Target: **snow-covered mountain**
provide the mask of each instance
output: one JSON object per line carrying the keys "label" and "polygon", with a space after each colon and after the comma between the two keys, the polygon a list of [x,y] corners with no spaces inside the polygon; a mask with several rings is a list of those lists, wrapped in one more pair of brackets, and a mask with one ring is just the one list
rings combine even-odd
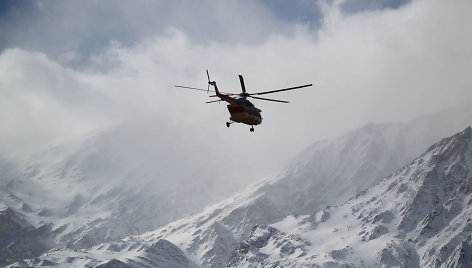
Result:
{"label": "snow-covered mountain", "polygon": [[[210,160],[199,157],[196,151],[205,149],[196,144],[188,146],[192,141],[179,136],[178,133],[160,133],[164,130],[138,122],[124,125],[83,139],[53,147],[35,156],[25,164],[16,164],[0,157],[0,202],[4,208],[2,216],[7,220],[0,222],[0,229],[5,228],[9,231],[10,222],[18,222],[22,228],[11,234],[0,245],[0,265],[15,260],[38,256],[41,253],[55,247],[66,247],[76,249],[81,249],[152,230],[202,209],[206,205],[216,202],[240,187],[214,175],[214,163]],[[39,228],[42,232],[38,240],[48,236],[48,241],[38,246],[29,247],[23,241],[23,235],[30,237],[38,232],[30,232]],[[23,249],[11,244],[16,243],[25,244]]]}
{"label": "snow-covered mountain", "polygon": [[[439,118],[430,116],[407,123],[391,124],[369,124],[333,140],[317,142],[299,155],[280,176],[272,180],[251,186],[241,194],[192,217],[175,222],[157,232],[156,237],[167,239],[180,247],[199,264],[211,267],[223,267],[235,246],[235,241],[241,241],[249,236],[253,227],[258,224],[268,225],[277,222],[290,215],[305,215],[322,209],[329,205],[339,204],[363,190],[375,184],[385,177],[408,163],[442,136],[434,138],[439,133],[445,133],[446,129],[435,132]],[[410,135],[417,135],[416,141]],[[464,115],[470,118],[470,113]]]}
{"label": "snow-covered mountain", "polygon": [[229,267],[298,267],[302,266],[343,267],[470,267],[472,262],[472,131],[470,127],[465,130],[432,146],[422,155],[390,177],[337,207],[329,207],[317,213],[298,217],[290,216],[281,221],[270,226],[257,225],[252,229],[251,234],[233,253],[228,263]]}
{"label": "snow-covered mountain", "polygon": [[[333,140],[317,142],[299,155],[278,177],[249,186],[239,194],[209,207],[200,213],[185,217],[223,196],[224,191],[219,191],[221,196],[214,196],[209,185],[222,189],[205,170],[213,166],[205,159],[191,158],[188,149],[176,150],[172,146],[184,146],[177,135],[170,134],[166,140],[151,146],[149,140],[161,135],[157,132],[136,131],[136,126],[98,135],[94,138],[53,149],[37,158],[22,171],[9,164],[2,174],[1,203],[22,220],[27,229],[43,228],[41,235],[31,237],[42,243],[31,248],[32,255],[17,257],[5,256],[4,264],[19,260],[13,266],[37,266],[51,264],[67,267],[73,266],[120,265],[124,267],[157,266],[158,261],[146,251],[165,247],[158,259],[179,263],[186,267],[198,264],[205,267],[224,267],[231,258],[231,264],[239,264],[232,256],[243,240],[250,239],[258,228],[283,232],[267,225],[276,224],[293,214],[296,220],[323,209],[328,205],[338,205],[361,191],[374,185],[383,178],[412,160],[434,142],[447,135],[461,122],[472,122],[471,114],[454,111],[422,118],[408,123],[390,124],[369,124]],[[168,169],[178,161],[180,169]],[[11,237],[11,241],[21,240],[21,235]],[[289,243],[306,243],[297,238]],[[8,252],[9,242],[1,246]],[[172,255],[183,262],[167,258]],[[135,136],[136,132],[145,136]]]}
{"label": "snow-covered mountain", "polygon": [[[86,251],[59,250],[42,257],[42,261],[53,263],[63,261],[65,256],[74,256],[69,264],[79,266],[85,258],[89,263],[105,264],[111,261],[132,267],[141,261],[149,262],[149,258],[141,255],[160,243],[180,253],[171,256],[184,256],[177,246],[191,258],[203,266],[224,267],[440,267],[468,267],[472,262],[472,131],[470,126],[462,132],[435,144],[419,157],[390,176],[338,206],[330,206],[320,211],[298,216],[291,215],[271,225],[257,224],[252,227],[248,237],[238,242],[234,235],[241,228],[235,223],[244,224],[238,220],[229,224],[240,207],[250,207],[261,196],[256,194],[258,190],[249,190],[195,216],[177,221],[159,230],[94,247]],[[183,258],[188,265],[194,265],[190,260]],[[225,258],[230,249],[232,254]]]}
{"label": "snow-covered mountain", "polygon": [[[200,267],[185,256],[184,252],[168,241],[161,239],[153,243],[145,244],[140,244],[128,242],[128,244],[118,243],[105,244],[98,247],[95,247],[85,250],[60,249],[51,251],[47,254],[43,255],[38,258],[22,260],[6,267],[86,267],[109,268],[129,268],[154,267],[191,268],[195,268]],[[123,261],[118,259],[125,259]]]}

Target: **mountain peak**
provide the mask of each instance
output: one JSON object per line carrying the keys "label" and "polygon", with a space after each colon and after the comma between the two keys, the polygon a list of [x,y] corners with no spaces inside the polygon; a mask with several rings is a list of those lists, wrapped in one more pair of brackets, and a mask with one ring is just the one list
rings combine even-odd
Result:
{"label": "mountain peak", "polygon": [[[330,217],[324,221],[316,214],[302,216],[290,216],[279,222],[270,225],[271,229],[258,227],[257,232],[252,232],[233,255],[232,267],[252,266],[257,267],[271,266],[276,267],[317,266],[364,266],[373,267],[388,266],[429,267],[463,263],[471,258],[472,206],[472,180],[470,176],[472,168],[471,127],[431,146],[429,150],[408,165],[357,196],[338,206],[330,208]],[[307,246],[300,244],[291,252],[284,251],[284,241],[306,241]],[[307,222],[307,216],[313,219]]]}
{"label": "mountain peak", "polygon": [[472,138],[472,130],[470,126],[464,130],[450,137],[442,139],[442,140],[429,147],[425,154],[432,153],[434,154],[434,160],[439,161],[439,162],[444,160],[450,158],[452,154],[458,153],[462,155],[468,150],[468,146],[471,142]]}
{"label": "mountain peak", "polygon": [[469,139],[472,135],[472,130],[471,126],[469,126],[462,132],[467,135],[468,135]]}

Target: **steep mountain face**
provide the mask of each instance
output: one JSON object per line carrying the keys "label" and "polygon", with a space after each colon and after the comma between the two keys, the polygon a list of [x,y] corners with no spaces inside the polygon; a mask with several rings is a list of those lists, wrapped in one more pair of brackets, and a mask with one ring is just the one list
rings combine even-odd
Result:
{"label": "steep mountain face", "polygon": [[377,182],[379,177],[386,176],[407,162],[408,157],[402,152],[398,152],[393,145],[382,132],[384,127],[383,125],[368,124],[337,139],[330,141],[324,141],[313,144],[293,161],[279,180],[262,188],[261,192],[275,203],[277,207],[286,207],[290,214],[305,214],[322,208],[329,204],[337,204]]}
{"label": "steep mountain face", "polygon": [[[248,237],[255,225],[266,225],[275,223],[290,215],[302,215],[321,210],[329,204],[338,204],[361,191],[375,184],[381,179],[407,163],[413,159],[410,148],[415,149],[419,147],[410,147],[409,140],[404,139],[404,134],[403,130],[412,126],[402,124],[392,125],[380,125],[371,124],[349,133],[335,140],[315,143],[292,162],[283,174],[271,181],[252,186],[237,198],[225,202],[193,217],[172,223],[172,227],[167,227],[155,233],[156,237],[167,239],[183,249],[198,263],[210,267],[222,267],[231,256],[232,252],[236,247],[235,241],[240,241]],[[429,145],[425,144],[424,149]]]}
{"label": "steep mountain face", "polygon": [[[241,241],[252,236],[255,226],[263,229],[259,233],[276,233],[281,237],[284,231],[265,230],[268,225],[279,222],[290,215],[300,216],[337,204],[378,182],[383,177],[411,161],[444,133],[454,128],[457,122],[448,118],[462,118],[455,113],[442,119],[436,115],[401,124],[370,124],[333,140],[317,142],[296,158],[282,174],[272,180],[250,186],[240,194],[214,205],[195,215],[180,219],[221,198],[235,188],[224,180],[215,181],[209,172],[215,164],[197,156],[199,151],[208,149],[193,146],[189,149],[177,133],[162,134],[159,129],[150,131],[147,127],[136,125],[101,134],[84,142],[57,147],[36,157],[24,170],[3,169],[0,162],[1,173],[2,193],[0,201],[22,218],[33,228],[49,227],[45,234],[53,243],[44,243],[42,248],[31,255],[32,259],[18,262],[20,266],[38,266],[49,262],[57,264],[66,263],[78,266],[91,265],[129,265],[143,258],[153,259],[139,254],[162,240],[177,246],[194,262],[206,267],[223,267],[232,258]],[[53,247],[55,248],[37,259],[32,257]],[[131,235],[141,234],[156,228],[160,229],[139,236],[122,238]],[[296,238],[290,244],[307,246]],[[464,118],[472,118],[471,113],[464,113]],[[468,251],[468,244],[464,241],[463,248]],[[8,263],[24,258],[9,259]]]}
{"label": "steep mountain face", "polygon": [[[246,238],[242,237],[243,226],[252,219],[244,216],[260,212],[262,217],[268,208],[257,206],[263,196],[260,191],[268,184],[262,182],[251,187],[242,193],[213,206],[194,216],[179,220],[155,231],[96,246],[79,252],[66,249],[51,251],[39,258],[36,263],[64,263],[67,256],[76,256],[68,262],[79,267],[81,263],[94,264],[108,264],[131,265],[151,263],[150,256],[142,256],[162,240],[169,248],[182,248],[181,254],[171,256],[187,256],[203,267],[380,267],[466,267],[472,260],[471,242],[472,230],[472,129],[468,129],[431,146],[426,152],[395,173],[342,204],[305,215],[291,215],[271,224],[256,224],[251,227]],[[34,260],[14,265],[33,265]],[[193,262],[187,260],[182,262],[189,267]]]}
{"label": "steep mountain face", "polygon": [[[77,267],[101,265],[111,261],[120,265],[137,265],[132,267],[140,267],[148,265],[152,256],[143,256],[143,253],[149,251],[157,243],[164,240],[169,247],[182,249],[182,255],[190,259],[183,267],[192,267],[195,263],[204,267],[222,267],[230,255],[232,250],[238,245],[238,241],[234,238],[233,232],[236,227],[236,221],[232,229],[228,229],[228,225],[219,223],[222,219],[227,218],[237,207],[250,204],[254,199],[254,191],[249,189],[243,193],[206,209],[204,212],[174,222],[157,230],[137,236],[128,237],[123,239],[94,246],[84,249],[60,248],[52,250],[34,259],[24,260],[14,263],[10,267],[38,267],[40,263],[50,263],[57,265],[66,263],[70,266]],[[163,256],[173,256],[163,252]]]}
{"label": "steep mountain face", "polygon": [[375,183],[377,179],[396,168],[395,163],[402,162],[396,156],[391,157],[393,150],[385,140],[377,125],[369,125],[347,134],[335,140],[316,143],[295,160],[284,173],[273,181],[265,182],[253,186],[235,198],[227,200],[191,218],[184,219],[153,233],[156,240],[164,238],[174,243],[185,251],[195,261],[205,267],[223,267],[231,256],[232,252],[237,246],[237,242],[248,237],[253,227],[258,224],[266,225],[277,222],[289,215],[316,211],[330,202],[335,202],[343,198],[347,199],[350,195]]}
{"label": "steep mountain face", "polygon": [[[218,180],[212,172],[213,163],[200,157],[193,150],[203,150],[196,145],[188,149],[176,133],[161,134],[160,129],[137,123],[122,126],[86,139],[52,148],[35,157],[23,168],[0,158],[0,203],[10,212],[22,219],[29,226],[27,230],[40,228],[49,239],[41,246],[41,250],[32,250],[30,255],[21,255],[9,250],[10,243],[22,243],[21,236],[15,236],[13,240],[0,246],[5,246],[4,254],[0,254],[0,261],[9,262],[35,256],[54,247],[66,247],[76,249],[82,249],[110,241],[152,230],[197,211],[208,204],[217,201],[239,186]],[[5,223],[0,221],[0,230]]]}
{"label": "steep mountain face", "polygon": [[[55,246],[54,239],[55,235],[52,231],[52,226],[47,224],[33,224],[9,207],[4,204],[0,203],[0,266],[3,266],[13,261],[20,259],[25,259],[35,257]],[[20,174],[18,168],[15,164],[0,157],[0,195],[2,199],[12,201],[18,204],[18,207],[28,211],[30,208],[27,204],[20,202],[19,198],[12,192],[8,190],[11,187],[12,179]]]}
{"label": "steep mountain face", "polygon": [[176,246],[166,240],[159,240],[151,243],[142,242],[138,243],[134,242],[105,244],[101,246],[79,251],[75,250],[67,249],[54,250],[38,258],[19,261],[6,267],[41,267],[45,266],[50,267],[73,267],[122,268],[159,267],[165,268],[167,267],[178,268],[195,268],[200,267],[193,262]]}
{"label": "steep mountain face", "polygon": [[229,267],[297,267],[304,266],[339,267],[357,267],[361,266],[376,267],[468,267],[472,262],[471,240],[472,231],[472,132],[470,127],[462,132],[441,141],[432,146],[421,156],[388,178],[337,207],[329,207],[315,214],[297,217],[291,216],[270,226],[258,225],[253,228],[250,236],[233,253],[228,263]]}
{"label": "steep mountain face", "polygon": [[6,265],[10,260],[21,259],[26,259],[35,257],[48,250],[54,245],[53,240],[54,236],[51,231],[51,226],[43,225],[39,227],[35,227],[19,216],[13,211],[7,207],[0,207],[0,265]]}
{"label": "steep mountain face", "polygon": [[307,214],[322,209],[328,205],[336,205],[365,189],[375,184],[382,178],[392,173],[408,163],[422,153],[432,144],[444,137],[450,136],[465,126],[472,124],[472,114],[469,105],[460,106],[438,113],[421,117],[406,123],[378,124],[368,124],[333,140],[317,142],[310,146],[295,159],[290,164],[274,183],[266,186],[260,191],[277,203],[277,207],[287,207],[291,214]]}
{"label": "steep mountain face", "polygon": [[[273,236],[281,240],[272,242],[282,247],[279,258],[293,258],[294,254],[307,254],[312,243],[302,239],[300,235],[294,234],[287,235],[282,231],[266,226],[278,222],[297,211],[299,216],[304,211],[315,212],[320,205],[320,201],[331,198],[329,192],[338,198],[375,183],[375,176],[380,177],[391,168],[392,157],[387,155],[392,149],[382,134],[383,126],[370,124],[365,127],[346,135],[335,141],[318,143],[310,148],[296,160],[278,180],[258,183],[240,194],[211,207],[200,213],[177,221],[153,232],[137,237],[125,239],[102,247],[113,247],[117,244],[122,244],[132,248],[146,247],[162,239],[166,239],[180,248],[197,263],[205,267],[223,267],[228,264],[239,266],[238,256],[250,258],[240,252],[253,254],[252,258],[256,263],[269,264],[254,256],[266,256],[257,249],[272,251],[264,247]],[[330,216],[329,208],[323,215],[301,216],[301,221],[312,224],[319,218],[325,220]],[[381,226],[363,235],[368,239],[387,231]],[[122,257],[128,249],[115,254],[114,258],[125,261]],[[292,175],[294,185],[288,185],[288,174]],[[315,175],[325,179],[332,178],[330,182],[319,181]],[[396,216],[387,212],[382,215],[387,218]],[[238,244],[247,237],[249,242]],[[295,258],[294,267],[300,261]],[[296,199],[297,194],[304,198]],[[311,205],[313,210],[308,210]]]}

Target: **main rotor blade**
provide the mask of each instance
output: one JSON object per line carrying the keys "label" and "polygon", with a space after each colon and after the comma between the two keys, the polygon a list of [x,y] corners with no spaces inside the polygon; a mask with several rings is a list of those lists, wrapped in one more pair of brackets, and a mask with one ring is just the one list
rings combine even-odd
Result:
{"label": "main rotor blade", "polygon": [[249,96],[254,95],[261,95],[273,93],[278,92],[292,90],[301,88],[308,87],[312,86],[312,84],[308,84],[306,85],[305,85],[293,87],[282,89],[275,90],[262,92],[248,94]]}
{"label": "main rotor blade", "polygon": [[[227,96],[233,96],[238,95],[240,94],[229,93],[219,92]],[[211,95],[208,97],[220,97],[216,95],[215,95]]]}
{"label": "main rotor blade", "polygon": [[205,103],[210,103],[219,102],[222,100],[220,99],[221,100],[208,101]]}
{"label": "main rotor blade", "polygon": [[[207,91],[209,90],[207,90],[200,88],[188,87],[186,86],[174,85],[174,87],[190,89],[202,91],[209,92]],[[238,95],[240,94],[233,93],[219,92],[221,93],[229,96]],[[210,90],[209,91],[210,92],[216,93],[216,91]],[[213,96],[209,96],[212,97],[217,95],[211,95]]]}
{"label": "main rotor blade", "polygon": [[256,99],[270,101],[284,103],[290,103],[287,101],[281,100],[271,99],[258,97],[250,96],[249,97]]}
{"label": "main rotor blade", "polygon": [[241,84],[242,92],[245,93],[246,93],[246,90],[244,82],[243,77],[242,75],[239,75],[239,79]]}
{"label": "main rotor blade", "polygon": [[208,82],[210,82],[210,79],[209,72],[207,69],[206,71],[208,79]]}
{"label": "main rotor blade", "polygon": [[[189,87],[185,86],[175,85],[175,87],[182,88],[197,90],[202,91],[208,92],[208,90],[199,88]],[[210,92],[216,92],[211,90],[210,90]]]}

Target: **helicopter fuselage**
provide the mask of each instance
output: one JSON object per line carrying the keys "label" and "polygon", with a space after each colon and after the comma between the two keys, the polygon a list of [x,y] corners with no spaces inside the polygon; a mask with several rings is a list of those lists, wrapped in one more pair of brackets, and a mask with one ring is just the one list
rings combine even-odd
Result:
{"label": "helicopter fuselage", "polygon": [[236,122],[245,124],[253,126],[261,124],[262,121],[261,110],[257,108],[250,102],[246,99],[236,99],[227,105],[228,110],[230,114],[230,120]]}
{"label": "helicopter fuselage", "polygon": [[[227,107],[230,114],[230,121],[234,122],[246,124],[252,126],[260,125],[262,121],[261,110],[255,107],[250,101],[245,98],[234,98],[228,95],[223,94],[219,92],[216,82],[209,83],[214,86],[217,98],[218,97],[223,101],[229,102],[228,103]],[[226,125],[229,126],[230,122]],[[253,131],[253,128],[250,130]]]}

